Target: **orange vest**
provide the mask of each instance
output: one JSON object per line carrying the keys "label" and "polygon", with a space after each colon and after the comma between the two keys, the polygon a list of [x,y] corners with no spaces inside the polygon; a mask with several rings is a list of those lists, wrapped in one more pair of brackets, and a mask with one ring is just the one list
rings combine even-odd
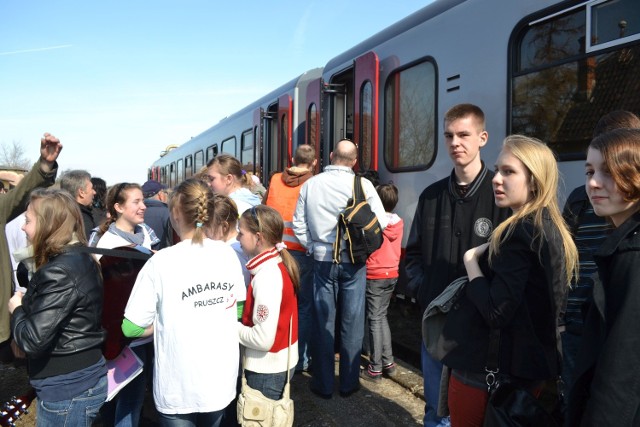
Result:
{"label": "orange vest", "polygon": [[301,185],[296,187],[290,187],[285,184],[282,179],[282,173],[277,173],[272,176],[265,205],[272,207],[280,213],[283,218],[284,222],[283,242],[285,242],[287,249],[306,252],[306,249],[300,243],[293,231],[293,226],[292,221],[301,187]]}

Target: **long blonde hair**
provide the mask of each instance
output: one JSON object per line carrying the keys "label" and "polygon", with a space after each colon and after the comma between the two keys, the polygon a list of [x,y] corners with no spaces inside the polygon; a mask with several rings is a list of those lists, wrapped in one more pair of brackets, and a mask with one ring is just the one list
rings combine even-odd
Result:
{"label": "long blonde hair", "polygon": [[538,239],[544,234],[543,223],[545,208],[549,215],[552,223],[556,225],[561,237],[565,258],[565,265],[566,283],[570,286],[572,278],[578,274],[578,253],[570,232],[562,216],[558,205],[557,192],[559,180],[559,174],[556,161],[552,151],[543,143],[537,139],[521,135],[510,135],[504,141],[502,150],[508,152],[521,161],[530,174],[531,196],[527,202],[507,219],[495,228],[490,240],[489,253],[489,260],[499,253],[501,244],[512,234],[518,222],[532,216],[536,233],[533,241],[539,241],[538,253],[540,254],[542,239]]}
{"label": "long blonde hair", "polygon": [[31,193],[30,203],[36,218],[36,226],[32,243],[36,268],[40,267],[48,262],[50,258],[63,252],[65,247],[75,238],[81,245],[86,245],[86,241],[82,217],[78,204],[67,191],[59,189],[36,189]]}

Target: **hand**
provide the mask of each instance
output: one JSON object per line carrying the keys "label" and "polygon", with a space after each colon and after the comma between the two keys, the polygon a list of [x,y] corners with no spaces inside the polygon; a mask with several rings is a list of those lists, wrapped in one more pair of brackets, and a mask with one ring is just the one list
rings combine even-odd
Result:
{"label": "hand", "polygon": [[485,253],[489,245],[489,243],[488,242],[474,248],[472,248],[465,252],[463,259],[465,263],[473,261],[477,262],[481,255]]}
{"label": "hand", "polygon": [[41,164],[43,172],[50,172],[53,168],[55,162],[63,147],[59,139],[49,133],[45,133],[41,139],[40,155]]}
{"label": "hand", "polygon": [[18,359],[22,359],[26,358],[26,356],[24,352],[20,349],[15,341],[16,340],[11,340],[10,346],[13,353],[14,357]]}
{"label": "hand", "polygon": [[22,299],[24,295],[22,292],[16,292],[13,296],[9,301],[8,303],[8,307],[10,314],[12,314],[16,308],[22,305]]}

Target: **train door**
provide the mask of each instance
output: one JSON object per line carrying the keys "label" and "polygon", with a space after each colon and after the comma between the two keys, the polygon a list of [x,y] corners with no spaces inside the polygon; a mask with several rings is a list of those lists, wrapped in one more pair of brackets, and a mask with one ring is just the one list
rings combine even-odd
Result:
{"label": "train door", "polygon": [[320,173],[323,167],[322,161],[324,148],[321,139],[321,130],[322,126],[321,121],[322,102],[321,89],[323,83],[321,77],[311,81],[307,87],[306,96],[306,118],[306,128],[305,143],[313,146],[316,150],[316,157],[317,161],[314,173]]}
{"label": "train door", "polygon": [[263,182],[266,182],[264,175],[265,163],[263,124],[263,118],[264,110],[261,108],[257,108],[253,113],[253,131],[255,150],[256,168],[255,173],[259,175]]}
{"label": "train door", "polygon": [[278,171],[281,171],[288,166],[290,166],[290,160],[292,156],[292,145],[293,123],[293,111],[292,107],[293,103],[291,96],[286,94],[279,97],[278,104],[278,145],[279,149],[278,164]]}
{"label": "train door", "polygon": [[329,153],[339,139],[351,139],[358,145],[358,162],[355,167],[356,170],[377,170],[377,157],[378,133],[377,129],[378,113],[379,61],[375,52],[368,52],[354,60],[353,66],[333,76],[329,84],[324,85],[324,93],[327,97],[325,105],[329,107],[328,122],[328,141],[325,141],[326,148],[323,153],[322,160],[328,164]]}

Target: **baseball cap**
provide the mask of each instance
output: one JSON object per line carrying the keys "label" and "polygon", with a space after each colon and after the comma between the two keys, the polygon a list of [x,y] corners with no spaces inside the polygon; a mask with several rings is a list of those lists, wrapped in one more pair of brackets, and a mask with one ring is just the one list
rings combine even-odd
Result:
{"label": "baseball cap", "polygon": [[153,180],[149,180],[143,184],[141,188],[142,188],[143,196],[146,198],[152,197],[162,190],[167,189],[167,186],[157,181]]}

